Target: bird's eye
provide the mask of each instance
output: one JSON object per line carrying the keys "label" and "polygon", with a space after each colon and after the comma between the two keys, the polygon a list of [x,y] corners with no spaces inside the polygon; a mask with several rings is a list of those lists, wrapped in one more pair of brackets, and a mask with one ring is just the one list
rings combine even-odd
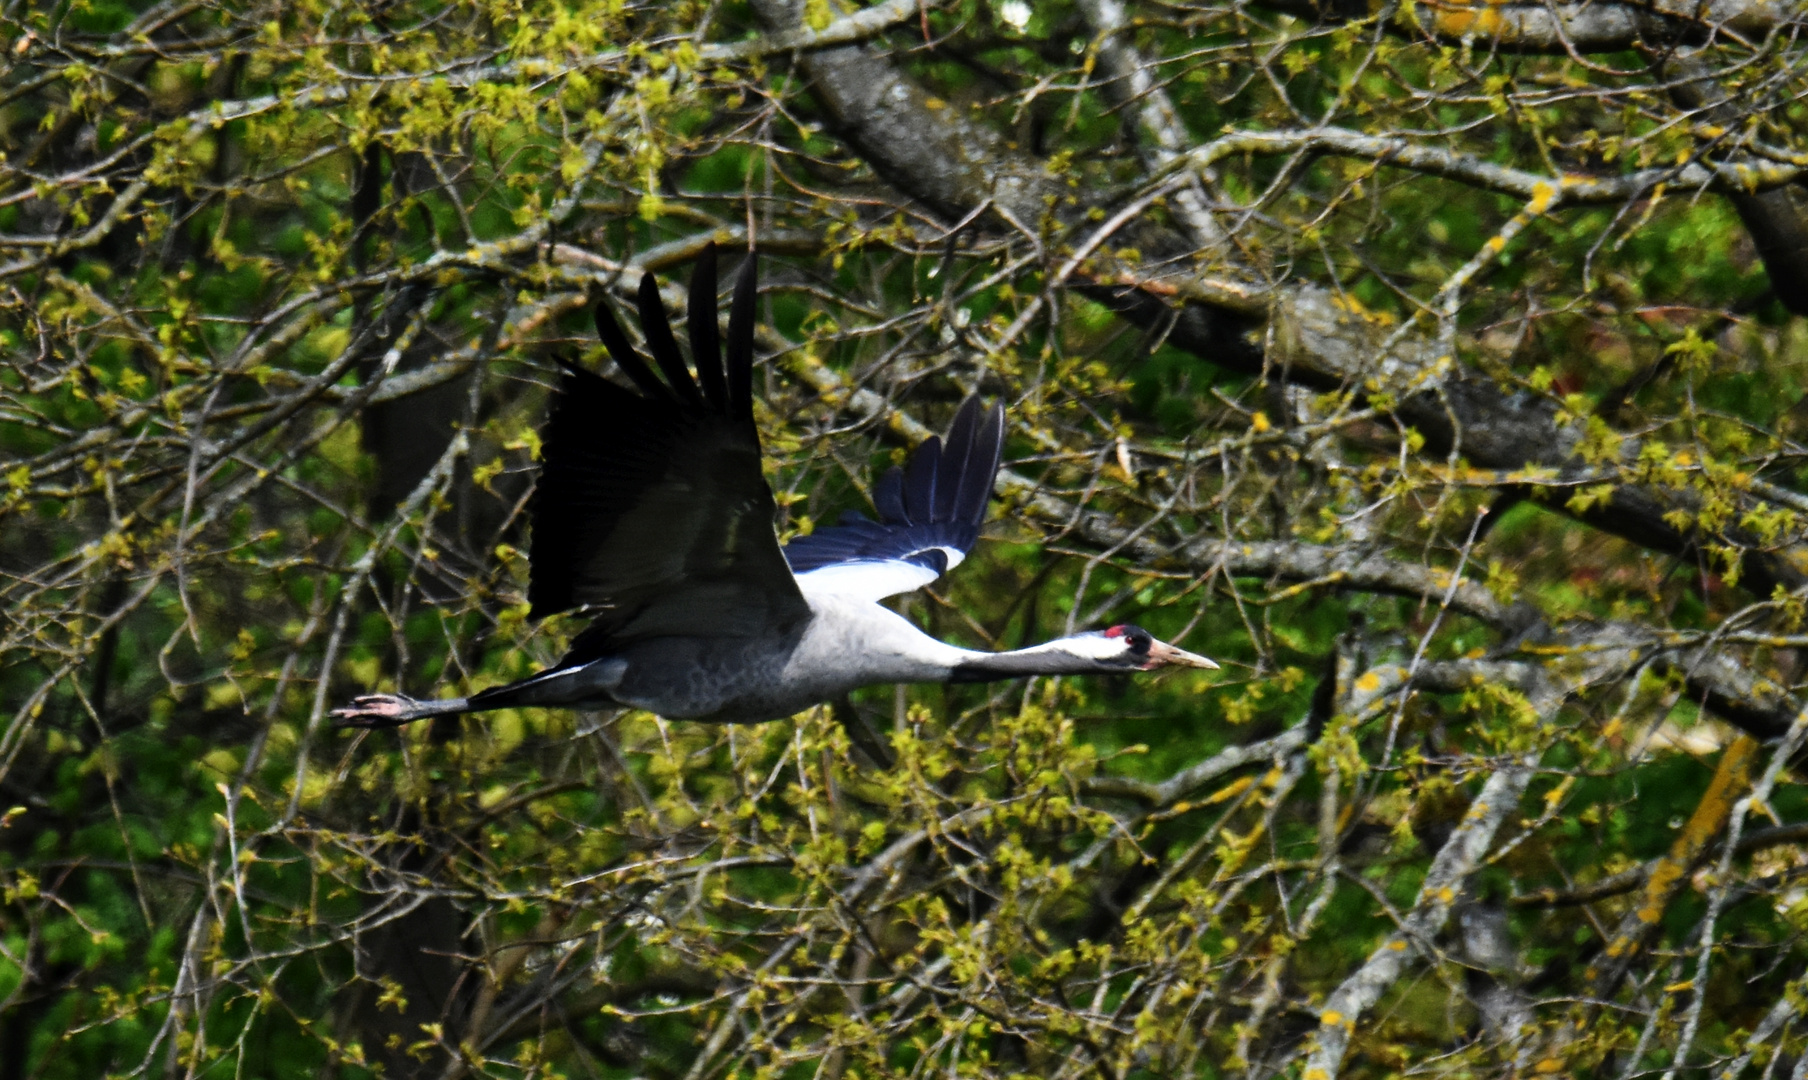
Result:
{"label": "bird's eye", "polygon": [[1127,651],[1137,656],[1145,655],[1149,652],[1153,639],[1151,635],[1140,627],[1130,624],[1119,624],[1111,627],[1103,631],[1104,637],[1112,639],[1122,638]]}

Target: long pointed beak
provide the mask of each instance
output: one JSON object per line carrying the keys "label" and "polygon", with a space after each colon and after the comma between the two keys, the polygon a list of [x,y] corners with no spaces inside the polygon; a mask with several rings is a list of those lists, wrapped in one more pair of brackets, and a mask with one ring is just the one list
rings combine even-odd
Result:
{"label": "long pointed beak", "polygon": [[1205,669],[1218,669],[1219,665],[1209,658],[1190,652],[1160,641],[1151,642],[1149,654],[1151,662],[1149,668],[1165,664],[1174,664]]}

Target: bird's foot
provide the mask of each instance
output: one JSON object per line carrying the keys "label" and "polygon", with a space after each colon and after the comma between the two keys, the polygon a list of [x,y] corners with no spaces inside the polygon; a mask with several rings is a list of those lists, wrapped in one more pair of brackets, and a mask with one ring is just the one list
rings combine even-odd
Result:
{"label": "bird's foot", "polygon": [[431,709],[423,709],[423,703],[404,695],[394,694],[371,694],[358,697],[349,705],[332,711],[330,715],[342,726],[358,727],[370,729],[398,726],[434,713]]}

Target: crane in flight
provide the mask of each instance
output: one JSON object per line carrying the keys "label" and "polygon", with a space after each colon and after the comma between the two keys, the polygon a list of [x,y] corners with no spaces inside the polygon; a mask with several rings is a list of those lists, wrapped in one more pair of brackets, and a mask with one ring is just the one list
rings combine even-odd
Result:
{"label": "crane in flight", "polygon": [[717,314],[716,255],[712,244],[699,259],[689,287],[689,332],[695,379],[687,368],[650,272],[641,280],[637,303],[643,336],[659,373],[634,349],[604,303],[594,311],[599,338],[638,393],[561,358],[565,370],[542,436],[543,468],[530,505],[530,616],[536,619],[575,608],[592,619],[555,667],[467,697],[420,701],[400,694],[366,694],[332,713],[345,726],[386,727],[434,716],[527,706],[643,709],[671,719],[751,723],[782,718],[870,685],[925,682],[984,682],[1040,675],[1086,675],[1148,670],[1171,664],[1216,669],[1215,662],[1157,639],[1128,623],[1002,653],[970,650],[936,640],[878,601],[924,587],[958,565],[975,544],[999,467],[1004,439],[1004,410],[971,397],[960,407],[945,440],[931,436],[872,489],[878,521],[856,513],[780,547],[774,529],[775,501],[761,471],[761,448],[751,406],[756,283],[753,255],[743,262],[732,300],[724,361]]}

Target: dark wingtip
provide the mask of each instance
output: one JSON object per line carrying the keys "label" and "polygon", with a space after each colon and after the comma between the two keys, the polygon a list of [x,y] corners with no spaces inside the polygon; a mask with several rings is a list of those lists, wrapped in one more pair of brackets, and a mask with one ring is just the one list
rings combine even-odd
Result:
{"label": "dark wingtip", "polygon": [[669,322],[654,274],[649,271],[642,276],[637,296],[639,314],[644,338],[661,372],[680,400],[694,406],[702,406],[703,400],[697,386],[685,364]]}
{"label": "dark wingtip", "polygon": [[656,376],[629,342],[606,301],[599,300],[594,309],[593,315],[599,339],[617,366],[643,393],[657,401],[674,401],[671,390]]}
{"label": "dark wingtip", "polygon": [[731,308],[726,353],[726,372],[729,414],[736,419],[752,419],[752,372],[755,319],[755,307],[757,300],[757,255],[749,250],[738,273]]}
{"label": "dark wingtip", "polygon": [[967,502],[964,493],[968,486],[979,482],[973,475],[972,459],[980,411],[979,398],[975,394],[964,401],[950,427],[945,441],[941,463],[942,476],[938,479],[934,521],[960,521],[959,508]]}
{"label": "dark wingtip", "polygon": [[969,443],[957,478],[958,494],[953,499],[948,519],[977,530],[984,520],[986,504],[994,488],[1002,454],[1004,415],[1002,406],[994,405],[983,413],[975,396],[964,404],[953,430],[960,430]]}
{"label": "dark wingtip", "polygon": [[986,502],[991,498],[1001,466],[1006,428],[1006,415],[1003,405],[995,403],[988,411],[979,437],[975,460],[984,462],[983,482],[977,495],[977,500],[971,516],[975,522],[983,520]]}
{"label": "dark wingtip", "polygon": [[873,489],[873,503],[881,521],[893,525],[908,525],[909,519],[904,500],[904,470],[902,466],[892,465],[880,477]]}
{"label": "dark wingtip", "polygon": [[942,457],[942,439],[932,435],[916,448],[906,464],[904,483],[904,504],[907,518],[911,524],[927,524],[934,521],[938,474]]}
{"label": "dark wingtip", "polygon": [[690,280],[688,316],[692,358],[705,397],[714,409],[731,414],[732,404],[728,385],[725,378],[719,337],[716,293],[718,277],[716,244],[712,241],[707,244],[697,260]]}

